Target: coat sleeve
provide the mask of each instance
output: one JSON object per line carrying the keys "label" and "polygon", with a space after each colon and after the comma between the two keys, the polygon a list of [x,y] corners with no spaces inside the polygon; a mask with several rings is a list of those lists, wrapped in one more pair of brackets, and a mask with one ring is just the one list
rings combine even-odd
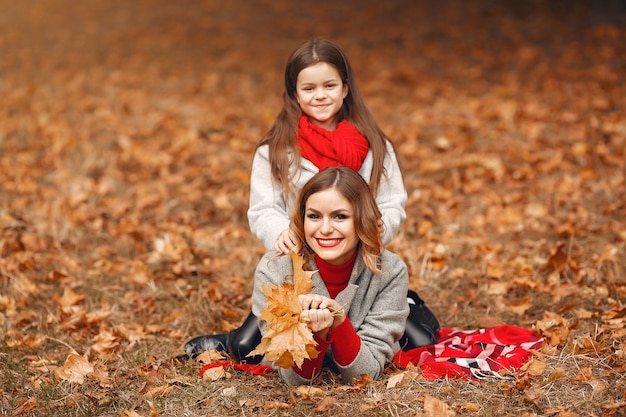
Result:
{"label": "coat sleeve", "polygon": [[247,213],[249,225],[252,232],[261,242],[267,250],[273,250],[276,241],[280,233],[289,227],[290,220],[284,195],[280,187],[272,178],[267,144],[258,148],[253,158],[250,181],[250,187],[249,208]]}
{"label": "coat sleeve", "polygon": [[385,230],[383,237],[383,244],[386,246],[397,235],[401,225],[405,221],[406,217],[405,207],[407,199],[407,193],[404,184],[402,175],[395,152],[391,143],[387,142],[387,154],[384,160],[384,167],[387,174],[382,176],[380,185],[376,199],[377,204],[382,214]]}
{"label": "coat sleeve", "polygon": [[[385,271],[383,275],[373,277],[368,291],[372,292],[373,287],[377,289],[376,294],[368,294],[365,298],[365,304],[371,305],[364,320],[356,330],[361,339],[361,348],[355,360],[350,364],[343,366],[336,364],[345,382],[351,382],[353,378],[360,379],[362,374],[368,374],[375,380],[382,374],[387,363],[399,349],[398,342],[404,332],[409,309],[406,297],[408,288],[408,274],[406,266],[400,258],[386,251],[386,256],[383,263],[383,267]],[[340,340],[333,343],[341,343]]]}

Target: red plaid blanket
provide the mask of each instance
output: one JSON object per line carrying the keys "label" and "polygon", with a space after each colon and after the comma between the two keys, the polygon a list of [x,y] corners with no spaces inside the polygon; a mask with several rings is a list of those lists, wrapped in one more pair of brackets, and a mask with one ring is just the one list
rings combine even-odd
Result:
{"label": "red plaid blanket", "polygon": [[518,369],[528,360],[532,357],[532,350],[536,350],[541,348],[543,340],[528,329],[507,325],[503,325],[490,328],[473,330],[456,330],[445,328],[440,330],[436,344],[424,346],[406,351],[401,351],[394,357],[393,362],[400,367],[406,367],[410,363],[420,368],[424,376],[429,379],[448,378],[463,378],[482,379],[491,377],[504,378],[497,372],[503,369],[514,370]]}
{"label": "red plaid blanket", "polygon": [[[497,378],[506,378],[497,371],[505,369],[513,371],[518,369],[533,356],[531,351],[541,349],[543,340],[528,329],[507,325],[503,325],[490,328],[473,330],[456,330],[448,328],[441,328],[438,339],[435,344],[398,352],[392,360],[395,365],[406,368],[410,363],[422,369],[423,376],[429,379],[450,378],[467,378],[474,379]],[[199,372],[200,376],[208,369],[219,366],[227,367],[258,375],[274,371],[269,366],[238,364],[228,361],[205,365]]]}

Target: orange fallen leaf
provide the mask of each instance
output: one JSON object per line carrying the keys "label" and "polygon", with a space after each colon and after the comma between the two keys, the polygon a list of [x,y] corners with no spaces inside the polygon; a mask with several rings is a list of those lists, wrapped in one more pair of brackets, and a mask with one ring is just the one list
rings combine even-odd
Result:
{"label": "orange fallen leaf", "polygon": [[476,412],[480,411],[480,407],[478,404],[474,403],[464,403],[462,407],[467,410],[474,412]]}
{"label": "orange fallen leaf", "polygon": [[216,381],[222,379],[229,379],[232,375],[226,372],[223,366],[211,368],[204,372],[202,376],[204,381]]}
{"label": "orange fallen leaf", "polygon": [[368,374],[361,374],[361,375],[360,379],[353,378],[352,382],[354,386],[361,388],[365,388],[366,387],[373,381],[371,376]]}
{"label": "orange fallen leaf", "polygon": [[546,265],[551,268],[555,271],[559,271],[565,267],[567,263],[569,257],[564,250],[565,245],[563,243],[559,243],[558,246],[551,251],[552,252],[548,260]]}
{"label": "orange fallen leaf", "polygon": [[533,307],[533,305],[528,296],[526,296],[521,299],[509,305],[509,310],[519,315],[523,315],[528,310]]}
{"label": "orange fallen leaf", "polygon": [[28,415],[32,411],[40,405],[36,397],[32,397],[28,399],[21,399],[16,402],[16,406],[12,414],[14,416],[24,415]]}
{"label": "orange fallen leaf", "polygon": [[196,357],[196,361],[201,364],[208,364],[225,360],[224,352],[213,349],[208,349],[210,350],[203,351]]}
{"label": "orange fallen leaf", "polygon": [[134,284],[141,285],[146,285],[152,278],[152,273],[150,269],[140,260],[137,259],[132,262],[130,273],[126,277],[126,281]]}
{"label": "orange fallen leaf", "polygon": [[438,399],[427,394],[425,394],[424,399],[424,415],[427,417],[452,417],[456,415],[453,409],[446,403]]}
{"label": "orange fallen leaf", "polygon": [[331,397],[325,397],[319,402],[315,405],[314,410],[316,412],[320,413],[329,411],[336,402],[337,401],[335,398]]}
{"label": "orange fallen leaf", "polygon": [[94,343],[91,348],[96,352],[102,355],[110,354],[119,346],[120,342],[120,337],[112,332],[105,330],[101,330],[99,334],[94,337]]}
{"label": "orange fallen leaf", "polygon": [[539,387],[532,387],[524,391],[523,398],[524,402],[533,404],[538,407],[541,407],[542,400],[545,394],[545,390]]}
{"label": "orange fallen leaf", "polygon": [[82,356],[75,352],[71,352],[68,356],[63,367],[54,369],[55,375],[59,378],[67,381],[71,383],[83,384],[86,376],[94,372],[94,366],[89,361],[86,355]]}
{"label": "orange fallen leaf", "polygon": [[70,287],[66,287],[62,296],[55,295],[55,301],[62,307],[66,307],[73,306],[79,303],[84,300],[84,295],[80,293],[74,292]]}
{"label": "orange fallen leaf", "polygon": [[563,377],[567,374],[566,373],[564,369],[560,367],[554,369],[548,378],[549,381],[553,381]]}
{"label": "orange fallen leaf", "polygon": [[407,386],[410,381],[414,379],[418,376],[418,372],[411,370],[404,370],[406,371],[399,372],[389,377],[386,385],[388,389],[399,387],[403,387]]}
{"label": "orange fallen leaf", "polygon": [[269,411],[275,409],[288,409],[292,407],[292,405],[288,403],[275,401],[267,401],[264,406],[264,410]]}
{"label": "orange fallen leaf", "polygon": [[544,373],[546,368],[546,363],[538,359],[533,359],[522,366],[521,370],[528,373],[529,374],[534,376],[538,376]]}
{"label": "orange fallen leaf", "polygon": [[310,399],[314,397],[324,397],[325,393],[321,388],[312,386],[304,386],[304,385],[296,388],[294,392],[304,399]]}

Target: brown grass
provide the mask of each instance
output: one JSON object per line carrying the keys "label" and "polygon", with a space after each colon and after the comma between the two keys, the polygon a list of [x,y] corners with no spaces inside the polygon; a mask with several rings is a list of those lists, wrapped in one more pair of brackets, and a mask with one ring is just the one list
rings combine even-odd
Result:
{"label": "brown grass", "polygon": [[[625,33],[623,5],[618,1],[484,2],[299,2],[296,9],[287,2],[143,1],[78,2],[59,0],[13,2],[0,0],[0,391],[0,415],[9,416],[409,416],[507,416],[622,416],[626,408],[625,307],[626,178]],[[229,331],[248,315],[253,271],[264,250],[249,231],[246,219],[250,163],[256,140],[268,129],[280,106],[280,74],[287,55],[299,41],[314,36],[334,38],[351,57],[361,88],[382,127],[395,143],[409,194],[406,224],[391,246],[408,264],[411,283],[447,327],[470,329],[503,322],[537,330],[547,339],[543,350],[534,356],[540,372],[524,370],[503,381],[426,380],[419,371],[390,369],[388,374],[364,387],[346,385],[327,373],[313,395],[285,386],[276,375],[254,376],[229,370],[229,378],[207,382],[197,375],[201,364],[179,357],[184,340],[202,333]],[[84,380],[71,382],[57,373],[74,350],[94,367]],[[390,375],[405,371],[404,383],[388,389]]]}

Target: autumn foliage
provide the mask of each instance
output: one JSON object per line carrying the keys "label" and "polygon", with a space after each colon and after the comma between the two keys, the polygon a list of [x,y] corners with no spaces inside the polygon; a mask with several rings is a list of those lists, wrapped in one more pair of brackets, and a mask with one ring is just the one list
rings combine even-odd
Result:
{"label": "autumn foliage", "polygon": [[300,316],[302,309],[298,295],[310,293],[311,287],[311,272],[305,272],[302,268],[302,257],[292,253],[291,256],[294,268],[293,282],[285,281],[282,286],[263,286],[263,292],[267,297],[267,306],[261,313],[259,320],[266,322],[265,333],[259,346],[248,355],[265,355],[268,360],[283,368],[289,368],[294,365],[301,367],[304,359],[312,359],[318,357],[317,343],[313,338],[312,332]]}
{"label": "autumn foliage", "polygon": [[[234,1],[198,0],[20,1],[0,0],[0,415],[19,416],[293,415],[372,416],[621,416],[626,405],[626,170],[626,36],[623,0],[488,1],[436,0],[414,1]],[[226,369],[204,381],[197,373],[203,362],[181,358],[180,346],[193,335],[232,331],[250,313],[251,276],[265,250],[251,233],[246,220],[250,168],[256,141],[269,129],[281,106],[282,70],[290,50],[309,37],[329,37],[349,55],[359,87],[382,129],[393,141],[408,192],[407,219],[390,248],[407,263],[410,282],[447,327],[469,329],[506,323],[534,330],[546,341],[525,369],[498,381],[426,381],[417,369],[388,369],[381,379],[346,385],[328,374],[314,387],[285,388],[276,375],[254,376]],[[201,361],[228,360],[205,354]]]}

